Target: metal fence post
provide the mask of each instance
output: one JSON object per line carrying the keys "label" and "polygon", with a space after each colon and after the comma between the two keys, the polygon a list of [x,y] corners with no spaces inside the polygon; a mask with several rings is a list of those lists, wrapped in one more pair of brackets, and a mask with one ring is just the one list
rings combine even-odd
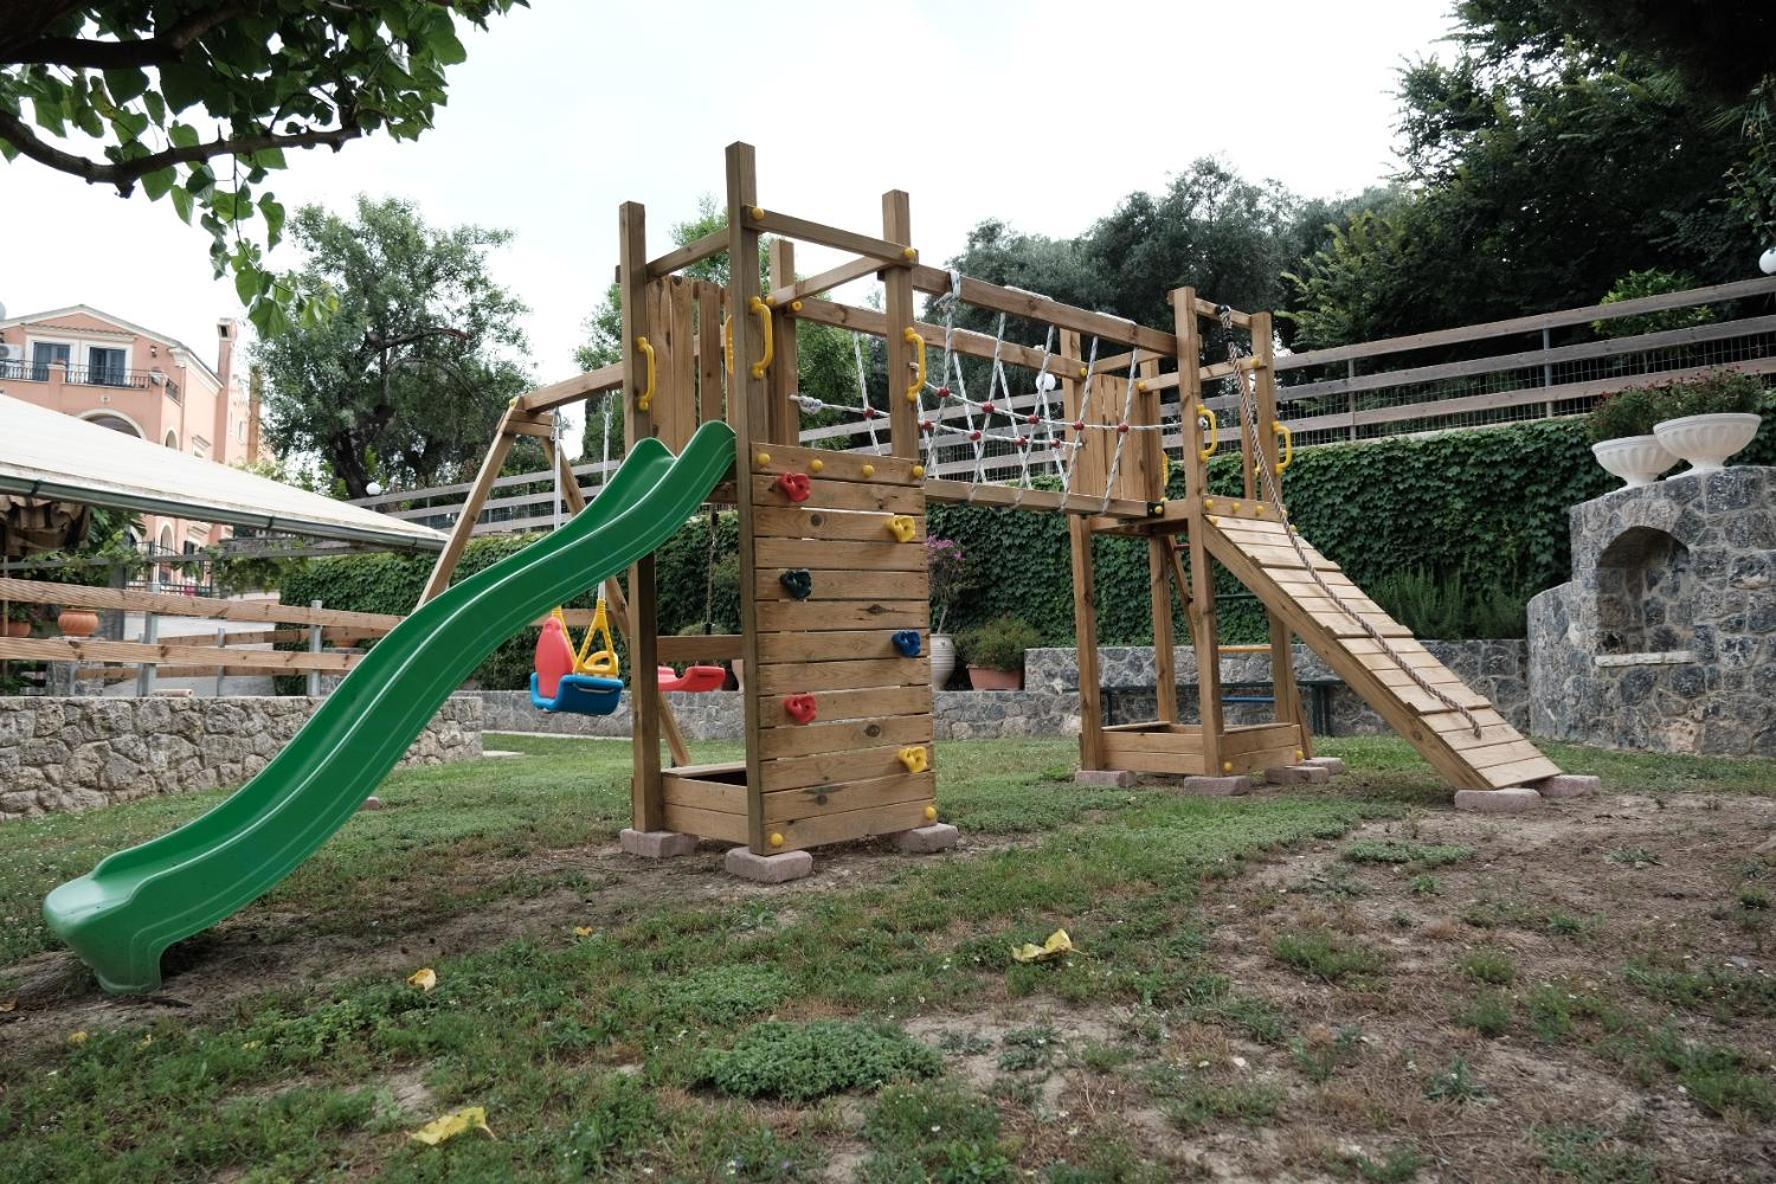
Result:
{"label": "metal fence post", "polygon": [[[155,692],[156,668],[152,662],[145,662],[139,666],[137,685],[138,696],[145,697]],[[158,616],[151,610],[145,610],[141,640],[145,644],[155,644],[158,638]],[[157,577],[148,580],[148,589],[150,593],[158,593],[162,587]]]}
{"label": "metal fence post", "polygon": [[[309,653],[318,655],[322,650],[322,627],[318,624],[311,624],[309,628]],[[319,697],[321,693],[320,680],[321,672],[317,669],[311,669],[307,675],[307,693],[309,697]],[[311,609],[321,609],[324,602],[318,598],[310,602]]]}

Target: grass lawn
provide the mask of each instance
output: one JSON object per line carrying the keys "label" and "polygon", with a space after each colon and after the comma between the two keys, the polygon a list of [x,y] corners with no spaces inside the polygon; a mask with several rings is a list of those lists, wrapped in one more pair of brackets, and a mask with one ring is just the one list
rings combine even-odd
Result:
{"label": "grass lawn", "polygon": [[[716,847],[657,865],[614,852],[628,809],[627,744],[497,736],[522,756],[396,773],[381,790],[385,810],[361,814],[289,880],[237,917],[169,953],[165,993],[148,1000],[106,1000],[41,926],[37,905],[53,884],[207,809],[220,795],[197,794],[0,827],[0,1180],[927,1180],[1151,1181],[1200,1178],[1656,1180],[1750,1178],[1765,1169],[1776,1105],[1776,987],[1767,950],[1773,867],[1757,849],[1776,822],[1776,765],[1548,748],[1564,768],[1603,774],[1607,793],[1520,817],[1457,815],[1426,765],[1392,738],[1327,742],[1352,770],[1330,787],[1194,800],[1158,784],[1125,791],[1075,787],[1071,740],[960,742],[939,746],[940,807],[966,836],[961,850],[915,859],[874,843],[817,852],[814,878],[769,888],[724,877]],[[462,1106],[484,1106],[491,1131],[425,1147],[406,1133]],[[1067,928],[1079,951],[1047,964],[1016,964],[1010,947]],[[732,746],[697,745],[698,760],[730,758]],[[425,966],[438,976],[429,993],[406,982]]]}

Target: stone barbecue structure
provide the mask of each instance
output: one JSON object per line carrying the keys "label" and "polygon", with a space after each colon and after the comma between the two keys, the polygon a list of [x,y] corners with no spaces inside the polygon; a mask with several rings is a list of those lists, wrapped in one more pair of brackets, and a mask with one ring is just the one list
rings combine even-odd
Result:
{"label": "stone barbecue structure", "polygon": [[1776,756],[1776,467],[1736,467],[1709,474],[1682,474],[1639,488],[1621,489],[1571,509],[1572,580],[1535,597],[1529,605],[1530,729],[1537,735],[1604,746],[1684,753]]}

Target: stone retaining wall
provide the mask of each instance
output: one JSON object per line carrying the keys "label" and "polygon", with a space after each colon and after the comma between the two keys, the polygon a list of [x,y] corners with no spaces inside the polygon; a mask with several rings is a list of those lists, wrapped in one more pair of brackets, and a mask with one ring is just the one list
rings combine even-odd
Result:
{"label": "stone retaining wall", "polygon": [[[176,698],[160,696],[137,699],[82,697],[0,697],[0,821],[39,814],[84,809],[148,796],[237,784],[253,775],[287,744],[322,700],[297,697]],[[453,695],[408,750],[402,765],[435,764],[481,756],[482,702],[473,696]]]}
{"label": "stone retaining wall", "polygon": [[[1077,666],[1072,648],[1044,648],[1028,651],[1025,692],[938,692],[934,703],[936,740],[1077,734],[1080,728]],[[1527,648],[1524,641],[1424,642],[1443,662],[1491,700],[1520,729],[1528,721]],[[548,713],[533,708],[527,691],[469,691],[482,701],[484,730],[628,738],[631,725],[627,694],[618,710],[607,717]],[[1155,665],[1152,647],[1107,647],[1102,650],[1103,684],[1116,690],[1106,695],[1107,722],[1114,724],[1152,719],[1155,714]],[[742,733],[742,703],[738,691],[667,695],[688,739],[738,740]],[[1332,690],[1332,735],[1377,734],[1388,730],[1384,722],[1342,683]],[[1265,683],[1269,680],[1269,661],[1264,655],[1235,655],[1222,659],[1223,682]],[[1176,652],[1181,714],[1186,723],[1198,720],[1194,685],[1196,668],[1194,652],[1180,647]],[[1299,679],[1335,678],[1312,652],[1298,645],[1295,658]],[[1271,718],[1270,704],[1230,705],[1225,715],[1231,723],[1263,722]]]}

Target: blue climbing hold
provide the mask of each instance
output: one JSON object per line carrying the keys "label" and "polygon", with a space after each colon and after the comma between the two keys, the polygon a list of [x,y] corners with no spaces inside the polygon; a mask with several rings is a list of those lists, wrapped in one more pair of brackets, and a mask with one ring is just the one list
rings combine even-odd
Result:
{"label": "blue climbing hold", "polygon": [[907,629],[894,632],[891,639],[894,646],[903,657],[916,658],[920,656],[922,644],[920,633],[916,630]]}
{"label": "blue climbing hold", "polygon": [[798,600],[805,600],[811,595],[813,583],[809,569],[790,569],[782,572],[779,578],[781,584],[791,597]]}

